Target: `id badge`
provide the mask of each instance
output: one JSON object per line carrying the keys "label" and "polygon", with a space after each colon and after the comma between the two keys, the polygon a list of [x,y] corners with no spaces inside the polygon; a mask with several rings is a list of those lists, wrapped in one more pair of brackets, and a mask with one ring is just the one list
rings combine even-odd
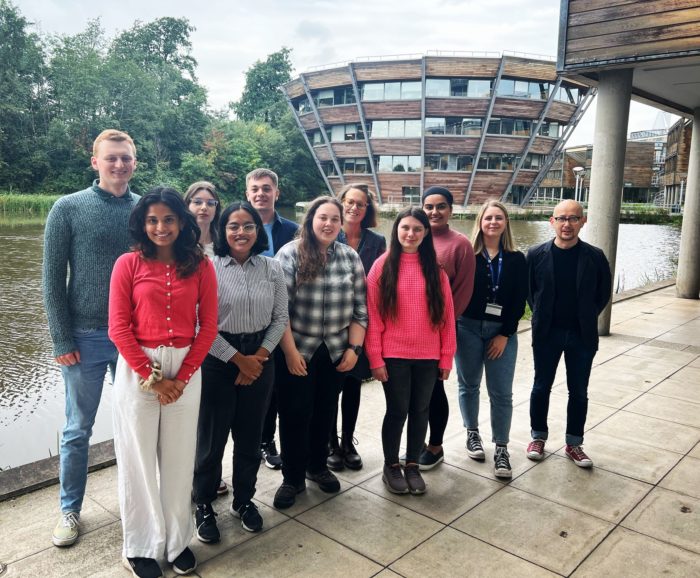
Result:
{"label": "id badge", "polygon": [[502,313],[502,306],[499,305],[494,303],[487,303],[485,311],[485,313],[493,316],[500,317]]}

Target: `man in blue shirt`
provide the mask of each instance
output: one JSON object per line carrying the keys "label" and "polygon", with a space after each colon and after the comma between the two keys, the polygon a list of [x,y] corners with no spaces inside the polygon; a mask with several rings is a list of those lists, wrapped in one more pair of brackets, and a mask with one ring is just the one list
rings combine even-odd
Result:
{"label": "man in blue shirt", "polygon": [[[260,214],[268,240],[269,248],[262,255],[272,257],[286,244],[295,237],[298,227],[297,223],[280,216],[274,207],[281,194],[278,187],[279,181],[277,174],[268,168],[257,168],[246,175],[246,196],[248,201]],[[276,386],[272,394],[268,411],[263,428],[261,444],[261,454],[266,466],[272,469],[281,469],[281,460],[277,450],[274,438],[276,428],[277,408]],[[284,357],[275,350],[275,365],[286,363]],[[278,375],[283,373],[279,370]]]}

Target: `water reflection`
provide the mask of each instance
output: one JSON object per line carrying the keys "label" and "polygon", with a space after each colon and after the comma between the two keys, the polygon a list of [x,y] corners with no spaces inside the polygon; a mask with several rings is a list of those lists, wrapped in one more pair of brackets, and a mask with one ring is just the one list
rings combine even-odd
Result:
{"label": "water reflection", "polygon": [[[12,226],[0,224],[0,245],[3,254],[0,275],[0,468],[13,467],[56,454],[64,418],[63,385],[58,364],[54,363],[41,296],[42,226],[37,224]],[[629,290],[646,282],[669,277],[674,273],[680,237],[680,228],[668,225],[624,225],[620,226],[617,262],[616,285]],[[512,221],[516,242],[522,250],[553,236],[548,222]],[[106,385],[92,438],[93,443],[111,438],[111,386]],[[454,220],[452,227],[470,236],[474,221]],[[392,220],[381,219],[378,230],[388,236],[391,229]],[[581,237],[586,238],[585,226]]]}

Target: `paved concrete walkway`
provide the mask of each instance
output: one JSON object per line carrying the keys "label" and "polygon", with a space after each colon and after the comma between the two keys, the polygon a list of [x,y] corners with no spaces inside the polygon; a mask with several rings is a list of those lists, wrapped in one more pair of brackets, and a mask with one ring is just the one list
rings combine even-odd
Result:
{"label": "paved concrete walkway", "polygon": [[[266,524],[261,534],[248,534],[228,512],[230,495],[215,502],[223,542],[212,546],[191,542],[200,564],[196,574],[203,577],[334,576],[352,577],[429,576],[700,576],[700,302],[676,299],[674,286],[615,304],[611,337],[603,338],[592,375],[585,448],[596,464],[592,470],[580,470],[563,455],[566,390],[563,371],[559,373],[550,408],[550,439],[545,460],[535,464],[524,457],[528,436],[528,400],[533,371],[528,332],[522,334],[514,391],[514,416],[510,449],[515,477],[507,484],[493,477],[491,444],[484,464],[466,456],[454,377],[448,387],[452,411],[445,444],[446,462],[425,475],[428,491],[424,496],[395,496],[386,491],[381,481],[380,425],[385,405],[380,385],[374,382],[364,386],[357,435],[365,467],[359,472],[341,472],[342,493],[331,498],[311,485],[292,509],[282,512],[271,508],[274,494],[282,475],[261,466],[256,499]],[[53,486],[0,504],[0,562],[7,565],[6,576],[127,576],[120,563],[121,536],[114,466],[91,474],[82,516],[83,534],[74,548],[60,549],[51,546],[50,535],[57,518],[57,488]],[[488,400],[483,394],[480,421],[484,440],[490,439]],[[230,482],[230,463],[224,478]]]}

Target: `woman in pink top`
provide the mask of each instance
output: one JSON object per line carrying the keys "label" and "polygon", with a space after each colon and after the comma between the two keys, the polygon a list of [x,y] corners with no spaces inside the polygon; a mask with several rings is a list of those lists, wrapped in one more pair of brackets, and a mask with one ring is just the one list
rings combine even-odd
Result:
{"label": "woman in pink top", "polygon": [[193,531],[190,497],[192,486],[201,387],[200,366],[217,334],[217,285],[213,266],[198,247],[199,228],[180,195],[172,189],[155,188],[139,201],[130,217],[129,228],[135,242],[134,251],[123,255],[116,261],[111,278],[109,302],[109,336],[119,351],[113,391],[113,419],[115,450],[118,466],[118,489],[123,532],[124,565],[136,576],[156,577],[163,575],[156,559],[165,556],[177,574],[187,574],[196,568],[196,559],[188,547]]}
{"label": "woman in pink top", "polygon": [[[389,251],[377,259],[367,279],[369,324],[365,341],[365,346],[373,377],[383,383],[387,407],[382,426],[382,440],[385,462],[382,479],[390,492],[401,494],[405,493],[422,494],[426,489],[417,464],[427,427],[429,402],[437,378],[444,380],[449,376],[456,347],[454,310],[448,277],[437,262],[428,218],[420,208],[409,208],[399,213],[393,226]],[[408,418],[406,464],[402,473],[399,462],[399,447],[404,424]]]}

